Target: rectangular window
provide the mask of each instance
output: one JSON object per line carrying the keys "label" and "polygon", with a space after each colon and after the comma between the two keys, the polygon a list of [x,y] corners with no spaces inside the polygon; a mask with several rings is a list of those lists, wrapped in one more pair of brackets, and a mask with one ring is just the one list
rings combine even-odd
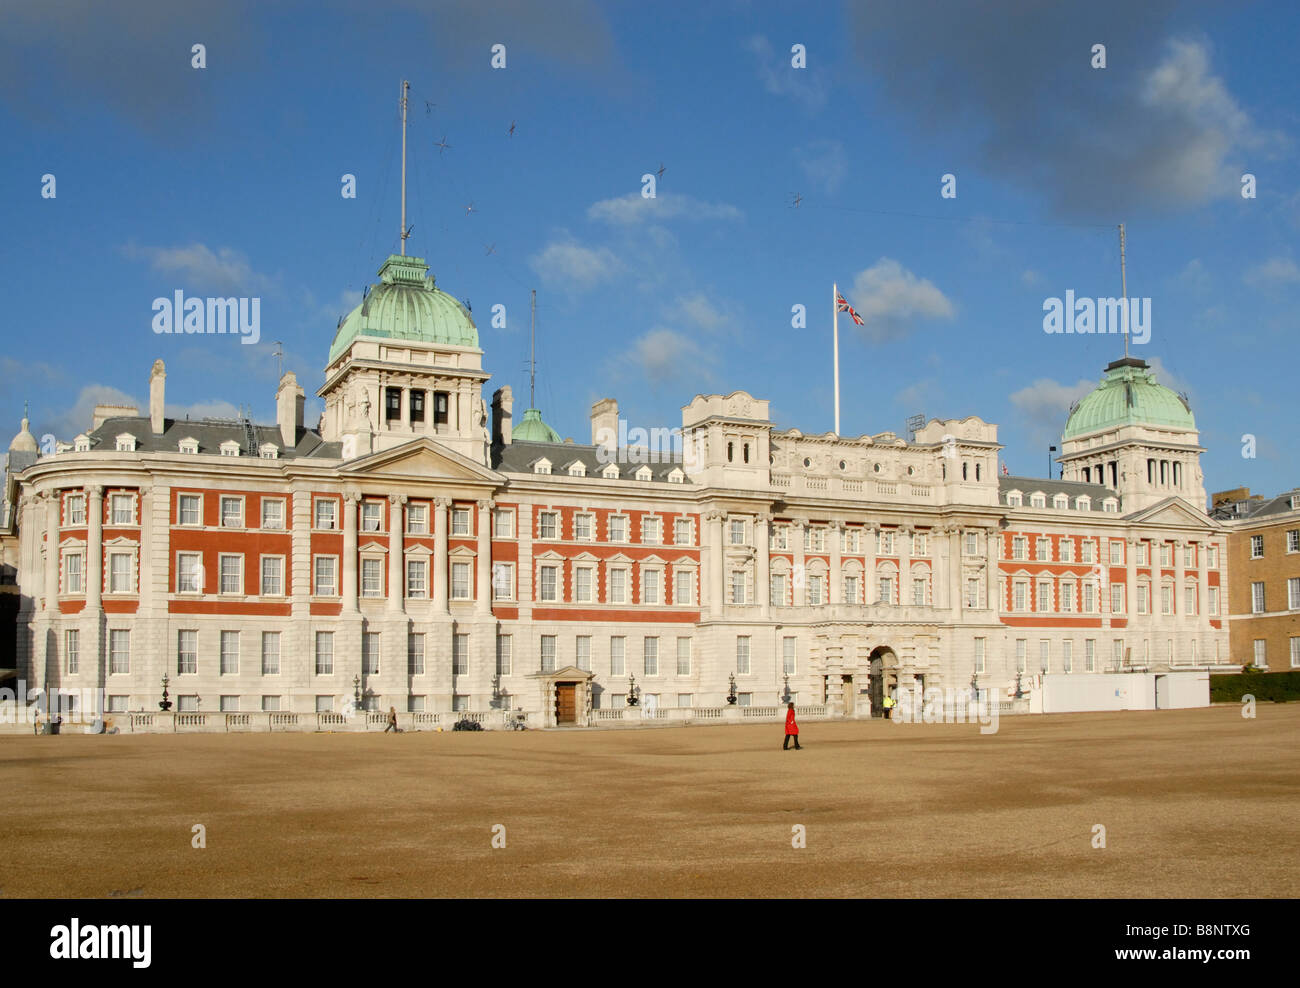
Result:
{"label": "rectangular window", "polygon": [[132,525],[134,520],[133,505],[134,497],[129,494],[113,494],[110,498],[110,523],[114,525]]}
{"label": "rectangular window", "polygon": [[659,639],[655,637],[645,637],[643,644],[644,672],[645,676],[657,676],[659,672],[658,660],[659,656]]}
{"label": "rectangular window", "polygon": [[1039,667],[1041,672],[1045,673],[1050,670],[1050,640],[1044,639],[1040,639],[1039,658]]}
{"label": "rectangular window", "polygon": [[65,634],[65,668],[68,675],[75,675],[79,673],[80,634],[78,629],[66,629]]}
{"label": "rectangular window", "polygon": [[419,676],[425,674],[425,650],[426,642],[425,633],[408,633],[408,676]]}
{"label": "rectangular window", "polygon": [[86,525],[84,494],[72,494],[67,496],[66,503],[65,525],[72,526]]}
{"label": "rectangular window", "polygon": [[1197,588],[1194,586],[1185,586],[1184,613],[1188,615],[1195,615],[1197,612]]}
{"label": "rectangular window", "polygon": [[244,503],[241,497],[226,497],[222,496],[220,500],[220,526],[224,528],[243,528],[243,513]]}
{"label": "rectangular window", "polygon": [[261,596],[283,596],[283,557],[273,556],[264,556],[261,560]]}
{"label": "rectangular window", "polygon": [[111,630],[109,634],[110,658],[110,674],[129,674],[130,644],[130,632],[126,630]]}
{"label": "rectangular window", "polygon": [[678,545],[690,545],[692,541],[692,527],[690,519],[684,518],[677,518],[674,523],[674,542]]}
{"label": "rectangular window", "polygon": [[84,593],[83,570],[83,554],[78,553],[68,553],[64,558],[64,594],[79,594]]}
{"label": "rectangular window", "polygon": [[688,708],[693,706],[693,694],[687,693],[679,693],[677,696],[677,706],[680,708]]}
{"label": "rectangular window", "polygon": [[1262,639],[1257,639],[1253,641],[1253,664],[1258,667],[1267,668],[1266,644],[1266,640]]}
{"label": "rectangular window", "polygon": [[1073,641],[1069,639],[1062,642],[1062,669],[1064,673],[1072,673],[1072,663]]}
{"label": "rectangular window", "polygon": [[469,674],[469,635],[465,633],[458,633],[453,635],[452,642],[452,667],[453,675],[463,676]]}
{"label": "rectangular window", "polygon": [[771,574],[770,579],[770,604],[773,606],[784,606],[786,603],[786,578],[784,574]]}
{"label": "rectangular window", "polygon": [[1013,585],[1013,611],[1023,611],[1027,609],[1028,584],[1023,581],[1015,581]]}
{"label": "rectangular window", "polygon": [[1085,671],[1091,673],[1096,671],[1096,641],[1093,639],[1085,639]]}
{"label": "rectangular window", "polygon": [[691,674],[691,662],[692,658],[691,639],[679,636],[676,640],[677,660],[677,675],[686,676]]}
{"label": "rectangular window", "polygon": [[178,498],[178,523],[182,525],[193,526],[202,524],[202,499],[200,495],[194,494],[181,494]]}
{"label": "rectangular window", "polygon": [[894,533],[891,531],[881,531],[877,533],[877,555],[894,555]]}
{"label": "rectangular window", "polygon": [[406,568],[406,593],[408,597],[418,599],[426,598],[428,594],[427,573],[427,561],[422,559],[412,559],[407,561]]}
{"label": "rectangular window", "polygon": [[109,589],[110,593],[127,593],[132,592],[131,568],[132,558],[129,553],[111,553],[109,557],[110,563],[110,570]]}
{"label": "rectangular window", "polygon": [[451,513],[451,536],[468,536],[472,534],[471,527],[471,511],[465,507],[454,507]]}
{"label": "rectangular window", "polygon": [[1263,535],[1252,535],[1250,538],[1250,558],[1255,559],[1264,557]]}
{"label": "rectangular window", "polygon": [[922,557],[927,555],[927,535],[923,533],[915,533],[912,535],[911,548],[911,555],[915,557]]}
{"label": "rectangular window", "polygon": [[1083,539],[1080,544],[1080,562],[1090,564],[1094,562],[1094,542],[1090,539]]}
{"label": "rectangular window", "polygon": [[1208,587],[1209,599],[1209,614],[1216,617],[1219,613],[1219,587]]}
{"label": "rectangular window", "polygon": [[495,538],[506,539],[513,538],[514,528],[514,511],[505,509],[498,509],[493,512],[493,533]]}
{"label": "rectangular window", "polygon": [[625,648],[626,640],[624,636],[613,636],[610,640],[610,676],[626,676],[625,663]]}
{"label": "rectangular window", "polygon": [[820,606],[823,602],[823,584],[821,575],[812,575],[807,578],[807,604],[813,606]]}
{"label": "rectangular window", "polygon": [[263,632],[261,636],[261,670],[263,676],[280,674],[280,668],[281,632],[274,631],[270,632]]}
{"label": "rectangular window", "polygon": [[220,675],[237,675],[239,671],[239,631],[220,631]]}
{"label": "rectangular window", "polygon": [[558,525],[558,513],[551,511],[539,512],[539,521],[538,526],[539,534],[539,538],[545,540],[553,540],[557,539]]}
{"label": "rectangular window", "polygon": [[1173,588],[1167,585],[1161,587],[1161,613],[1167,615],[1172,613],[1172,606]]}
{"label": "rectangular window", "polygon": [[927,592],[927,581],[924,579],[913,579],[912,584],[912,604],[915,606],[924,606],[926,602]]}
{"label": "rectangular window", "polygon": [[588,541],[592,540],[594,531],[594,515],[587,513],[579,513],[574,515],[574,540]]}
{"label": "rectangular window", "polygon": [[451,596],[452,600],[467,600],[471,598],[471,564],[467,562],[453,562],[452,567]]}
{"label": "rectangular window", "polygon": [[660,604],[661,588],[662,571],[647,568],[643,573],[643,604]]}
{"label": "rectangular window", "polygon": [[1293,577],[1288,579],[1288,609],[1295,609],[1300,608],[1300,578]]}
{"label": "rectangular window", "polygon": [[[1122,639],[1115,639],[1112,643],[1112,662],[1113,668],[1117,671],[1122,670],[1124,662],[1124,643]],[[1172,664],[1172,642],[1170,642],[1170,651],[1169,660]]]}
{"label": "rectangular window", "polygon": [[1050,550],[1050,539],[1043,537],[1036,538],[1035,559],[1039,561],[1049,561],[1051,557]]}
{"label": "rectangular window", "polygon": [[608,533],[609,541],[621,543],[627,541],[627,525],[628,519],[624,516],[610,516],[608,520]]}
{"label": "rectangular window", "polygon": [[1110,543],[1110,564],[1116,566],[1124,564],[1124,543],[1113,539]]}
{"label": "rectangular window", "polygon": [[894,596],[893,578],[889,576],[881,576],[879,579],[879,585],[878,602],[889,604],[893,604]]}
{"label": "rectangular window", "polygon": [[219,698],[219,711],[225,713],[240,711],[240,697],[237,695],[221,695]]}
{"label": "rectangular window", "polygon": [[332,499],[317,499],[315,503],[315,529],[334,530],[337,526],[336,520],[337,516],[337,502]]}
{"label": "rectangular window", "polygon": [[507,634],[499,634],[496,638],[496,674],[503,676],[512,675],[512,636]]}
{"label": "rectangular window", "polygon": [[1266,611],[1265,602],[1265,583],[1261,581],[1251,583],[1252,603],[1252,613],[1263,613]]}
{"label": "rectangular window", "polygon": [[1074,542],[1072,538],[1061,538],[1058,542],[1058,561],[1067,563],[1073,561],[1073,550]]}
{"label": "rectangular window", "polygon": [[285,526],[285,502],[281,499],[275,499],[263,498],[261,502],[261,528],[267,530],[283,530]]}
{"label": "rectangular window", "polygon": [[1300,552],[1300,529],[1287,530],[1287,552],[1290,553]]}
{"label": "rectangular window", "polygon": [[317,695],[315,701],[315,709],[317,713],[328,713],[332,711],[333,707],[333,697],[329,695]]}
{"label": "rectangular window", "polygon": [[1194,555],[1194,547],[1189,544],[1185,544],[1183,550],[1183,564],[1184,568],[1191,568],[1195,566]]}
{"label": "rectangular window", "polygon": [[1137,595],[1136,605],[1138,614],[1147,614],[1149,611],[1149,587],[1143,584],[1139,584],[1136,591]]}
{"label": "rectangular window", "polygon": [[858,578],[855,576],[844,576],[842,582],[842,602],[846,604],[856,604],[859,598],[858,589]]}
{"label": "rectangular window", "polygon": [[1159,555],[1160,563],[1161,567],[1168,567],[1172,565],[1171,558],[1171,547],[1169,543],[1161,543]]}
{"label": "rectangular window", "polygon": [[179,630],[177,638],[177,674],[197,674],[197,630]]}
{"label": "rectangular window", "polygon": [[659,544],[662,540],[662,519],[658,517],[642,517],[642,523],[641,540],[643,544]]}
{"label": "rectangular window", "polygon": [[542,635],[540,642],[541,672],[554,672],[556,664],[557,644],[557,637],[553,635]]}
{"label": "rectangular window", "polygon": [[509,600],[513,598],[514,592],[514,565],[510,563],[493,563],[493,599],[498,600]]}
{"label": "rectangular window", "polygon": [[733,571],[731,575],[731,588],[730,603],[742,606],[745,602],[745,573],[742,571]]}
{"label": "rectangular window", "polygon": [[337,560],[333,557],[317,556],[314,561],[314,586],[313,591],[316,596],[337,596],[336,569]]}
{"label": "rectangular window", "polygon": [[618,569],[610,569],[608,573],[609,579],[609,602],[615,604],[626,604],[627,569]]}
{"label": "rectangular window", "polygon": [[1292,668],[1300,668],[1300,637],[1289,637],[1289,646],[1290,664]]}
{"label": "rectangular window", "polygon": [[1013,560],[1027,560],[1027,538],[1022,536],[1015,536],[1013,539]]}
{"label": "rectangular window", "polygon": [[1051,610],[1052,598],[1052,586],[1050,582],[1038,582],[1037,589],[1036,610],[1039,612],[1047,612]]}
{"label": "rectangular window", "polygon": [[384,583],[384,559],[364,558],[361,562],[361,596],[366,597],[378,597],[383,595]]}
{"label": "rectangular window", "polygon": [[751,640],[750,636],[738,636],[736,640],[736,670],[737,674],[747,675],[751,673],[750,658],[750,648]]}
{"label": "rectangular window", "polygon": [[278,712],[281,708],[281,697],[277,695],[264,695],[261,699],[261,708],[263,712]]}
{"label": "rectangular window", "polygon": [[983,674],[986,670],[986,638],[977,636],[974,640],[974,670],[976,674]]}
{"label": "rectangular window", "polygon": [[591,636],[584,635],[580,635],[575,637],[575,662],[578,668],[585,671],[591,671]]}
{"label": "rectangular window", "polygon": [[409,535],[423,535],[428,534],[428,505],[411,503],[406,506],[406,530]]}
{"label": "rectangular window", "polygon": [[333,665],[334,637],[333,632],[320,631],[315,634],[315,671],[317,675],[329,675],[333,673]]}
{"label": "rectangular window", "polygon": [[554,602],[558,600],[557,581],[558,567],[551,565],[540,566],[540,600],[544,602]]}
{"label": "rectangular window", "polygon": [[733,519],[729,521],[730,539],[730,543],[734,545],[740,545],[745,543],[745,523],[743,519]]}
{"label": "rectangular window", "polygon": [[963,538],[963,551],[965,555],[973,556],[978,554],[978,545],[976,533],[970,532],[966,532]]}
{"label": "rectangular window", "polygon": [[1143,541],[1138,544],[1138,553],[1137,564],[1143,566],[1149,565],[1150,552],[1149,551],[1150,547],[1149,543]]}
{"label": "rectangular window", "polygon": [[783,674],[788,675],[792,675],[796,674],[797,658],[797,640],[795,637],[785,636],[782,641]]}
{"label": "rectangular window", "polygon": [[693,576],[692,570],[679,570],[674,571],[674,603],[678,605],[690,605],[693,600],[692,588]]}
{"label": "rectangular window", "polygon": [[1076,585],[1072,582],[1062,582],[1060,592],[1060,608],[1063,613],[1071,613],[1075,611],[1076,597]]}
{"label": "rectangular window", "polygon": [[363,632],[361,646],[361,657],[362,675],[379,675],[381,641],[379,632]]}
{"label": "rectangular window", "polygon": [[1123,613],[1125,609],[1125,584],[1111,584],[1111,595],[1110,608],[1112,613],[1117,614]]}
{"label": "rectangular window", "polygon": [[1082,611],[1085,613],[1094,613],[1097,608],[1097,588],[1095,584],[1091,582],[1085,582],[1082,586]]}
{"label": "rectangular window", "polygon": [[1019,674],[1027,671],[1027,640],[1018,638],[1015,642],[1016,670]]}
{"label": "rectangular window", "polygon": [[980,586],[978,578],[970,578],[966,580],[966,607],[971,608],[981,607],[979,590]]}
{"label": "rectangular window", "polygon": [[361,507],[361,532],[380,532],[382,528],[383,504],[377,501],[364,501]]}

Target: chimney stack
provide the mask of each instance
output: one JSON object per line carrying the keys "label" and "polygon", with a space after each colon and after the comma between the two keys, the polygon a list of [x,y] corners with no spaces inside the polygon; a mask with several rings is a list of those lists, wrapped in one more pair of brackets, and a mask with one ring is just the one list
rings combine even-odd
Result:
{"label": "chimney stack", "polygon": [[607,397],[592,404],[591,411],[591,443],[602,448],[606,454],[612,456],[617,453],[619,416],[617,400]]}
{"label": "chimney stack", "polygon": [[493,419],[493,445],[499,448],[510,445],[512,441],[512,389],[508,386],[503,386],[494,392],[492,401]]}
{"label": "chimney stack", "polygon": [[151,429],[152,434],[156,436],[163,434],[165,427],[164,409],[165,405],[165,366],[163,360],[159,359],[154,362],[151,372],[149,383],[149,406]]}
{"label": "chimney stack", "polygon": [[281,379],[276,394],[277,420],[284,449],[292,449],[296,447],[299,433],[303,427],[305,400],[303,389],[297,384],[296,375],[291,371],[285,373]]}

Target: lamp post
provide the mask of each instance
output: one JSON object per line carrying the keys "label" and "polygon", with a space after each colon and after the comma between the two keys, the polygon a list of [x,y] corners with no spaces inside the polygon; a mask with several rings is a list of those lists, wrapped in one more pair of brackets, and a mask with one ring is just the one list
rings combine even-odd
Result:
{"label": "lamp post", "polygon": [[789,679],[789,675],[784,673],[784,688],[782,696],[782,702],[786,703],[790,703]]}
{"label": "lamp post", "polygon": [[169,680],[167,673],[164,673],[161,683],[162,687],[162,698],[159,704],[160,710],[164,712],[169,711],[172,704],[169,698],[168,690]]}
{"label": "lamp post", "polygon": [[627,700],[628,706],[637,707],[639,700],[639,688],[636,686],[634,674],[629,674],[629,690]]}
{"label": "lamp post", "polygon": [[361,682],[359,676],[354,676],[354,709],[358,711],[362,708],[362,702],[360,686]]}
{"label": "lamp post", "polygon": [[737,702],[737,697],[734,673],[729,673],[729,691],[727,697],[727,703],[734,706]]}

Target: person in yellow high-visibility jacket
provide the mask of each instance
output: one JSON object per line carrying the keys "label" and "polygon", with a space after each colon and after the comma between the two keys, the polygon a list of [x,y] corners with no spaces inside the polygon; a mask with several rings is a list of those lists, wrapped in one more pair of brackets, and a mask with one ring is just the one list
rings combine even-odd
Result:
{"label": "person in yellow high-visibility jacket", "polygon": [[891,719],[891,714],[896,702],[891,695],[885,695],[882,705],[884,710],[884,715],[886,719]]}

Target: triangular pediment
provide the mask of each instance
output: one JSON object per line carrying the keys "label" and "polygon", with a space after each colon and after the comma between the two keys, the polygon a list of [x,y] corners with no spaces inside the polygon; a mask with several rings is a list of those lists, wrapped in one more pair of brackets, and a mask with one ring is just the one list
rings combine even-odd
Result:
{"label": "triangular pediment", "polygon": [[530,678],[538,678],[556,681],[588,681],[594,677],[594,672],[583,670],[573,665],[567,665],[552,672],[542,672],[530,674]]}
{"label": "triangular pediment", "polygon": [[420,437],[400,446],[367,455],[348,462],[340,468],[340,474],[345,475],[413,480],[439,480],[468,481],[494,486],[504,485],[504,476],[426,437]]}
{"label": "triangular pediment", "polygon": [[1222,530],[1221,525],[1180,498],[1170,497],[1139,511],[1124,516],[1127,521],[1146,524],[1179,526],[1180,527],[1192,526]]}

